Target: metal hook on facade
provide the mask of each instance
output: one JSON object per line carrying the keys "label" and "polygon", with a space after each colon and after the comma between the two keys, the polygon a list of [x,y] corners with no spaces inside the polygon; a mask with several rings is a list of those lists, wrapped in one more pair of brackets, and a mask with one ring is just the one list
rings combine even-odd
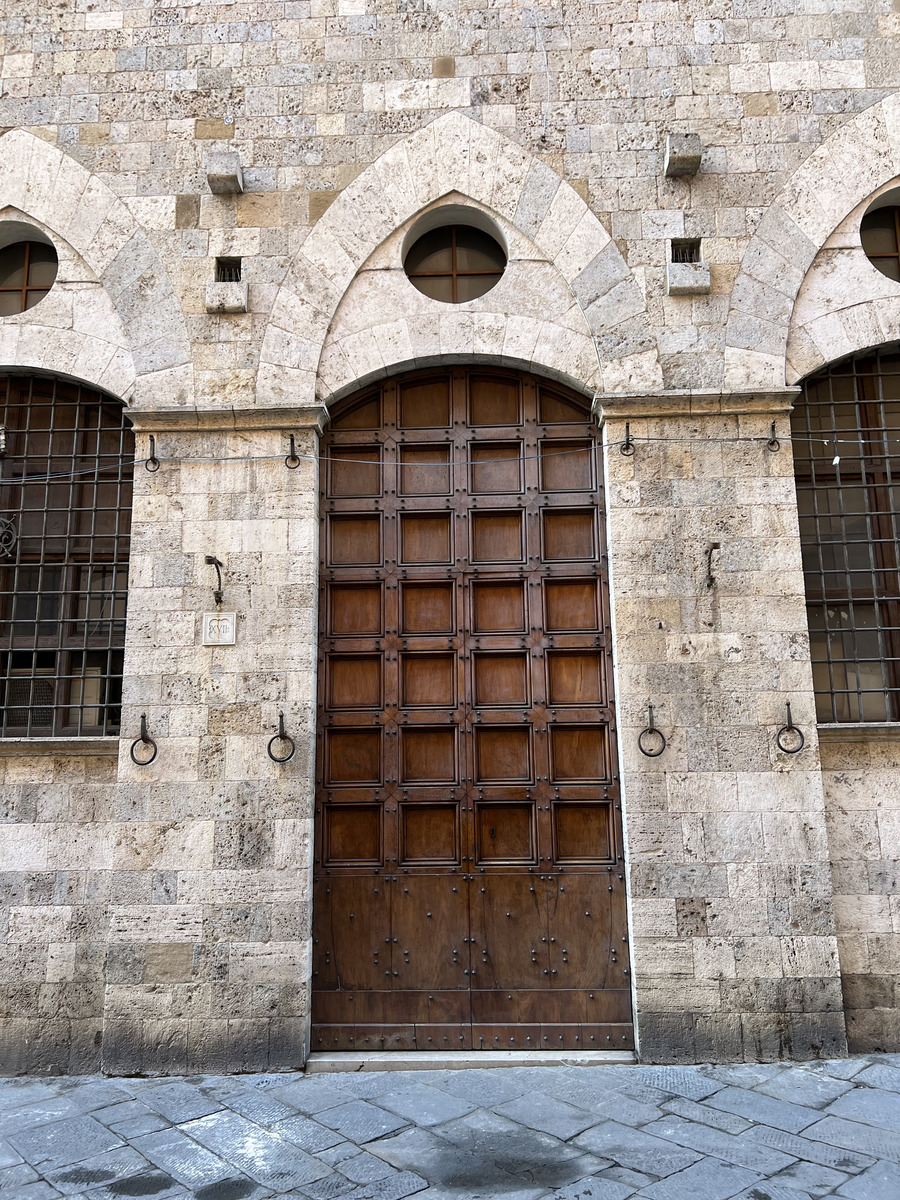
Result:
{"label": "metal hook on facade", "polygon": [[296,452],[295,443],[295,438],[292,433],[289,437],[290,450],[288,455],[285,459],[285,464],[288,469],[295,470],[299,467],[301,461]]}
{"label": "metal hook on facade", "polygon": [[[141,713],[140,735],[130,746],[130,757],[135,764],[141,766],[148,766],[156,759],[158,751],[157,743],[148,735],[146,713]],[[146,758],[139,758],[136,753],[136,748],[142,744],[151,748],[150,756]]]}
{"label": "metal hook on facade", "polygon": [[635,444],[632,439],[630,431],[630,423],[626,421],[625,430],[625,438],[620,447],[620,451],[623,456],[633,456],[635,452]]}
{"label": "metal hook on facade", "polygon": [[766,444],[769,451],[773,453],[780,451],[780,442],[776,435],[776,423],[773,421],[770,428],[770,436]]}
{"label": "metal hook on facade", "polygon": [[[284,714],[280,710],[279,717],[278,733],[269,741],[267,748],[268,755],[273,762],[278,763],[285,763],[294,757],[295,749],[295,742],[290,736],[286,734],[284,724]],[[273,746],[278,741],[286,742],[289,748],[287,754],[283,756],[279,756],[273,753]]]}
{"label": "metal hook on facade", "polygon": [[786,705],[787,723],[778,730],[776,737],[776,743],[779,749],[786,753],[795,754],[802,750],[805,744],[805,737],[801,730],[793,724],[790,704],[789,701]]}
{"label": "metal hook on facade", "polygon": [[144,464],[147,471],[154,472],[158,471],[160,467],[160,461],[156,455],[156,443],[154,435],[149,435],[149,454]]}
{"label": "metal hook on facade", "polygon": [[205,564],[214,566],[217,573],[217,587],[214,591],[214,599],[217,607],[221,606],[223,602],[224,596],[221,570],[223,565],[217,557],[210,555],[205,555]]}
{"label": "metal hook on facade", "polygon": [[[661,755],[667,746],[667,740],[664,735],[655,725],[652,705],[648,705],[648,726],[638,735],[638,748],[645,756],[653,758]],[[655,738],[655,748],[647,748],[646,743],[648,739],[653,742]]]}

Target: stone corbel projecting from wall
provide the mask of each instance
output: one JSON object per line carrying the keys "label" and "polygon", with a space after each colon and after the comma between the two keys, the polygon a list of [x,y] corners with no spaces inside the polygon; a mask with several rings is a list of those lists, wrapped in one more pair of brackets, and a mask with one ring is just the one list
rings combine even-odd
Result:
{"label": "stone corbel projecting from wall", "polygon": [[[782,387],[819,364],[806,342],[801,353],[799,337],[788,355],[788,343],[795,307],[805,278],[818,254],[839,227],[863,202],[900,176],[900,96],[892,95],[864,111],[837,130],[803,162],[768,209],[747,248],[733,290],[726,335],[725,389],[733,391]],[[857,339],[875,335],[869,345],[882,341],[878,305],[871,315],[856,314],[848,321],[833,322],[832,331],[839,335],[828,353],[828,362],[864,345]],[[855,321],[861,321],[860,332],[841,336]],[[873,282],[870,296],[877,301],[882,286]]]}
{"label": "stone corbel projecting from wall", "polygon": [[[276,299],[262,349],[257,392],[259,405],[284,406],[330,391],[330,382],[319,378],[320,365],[331,372],[333,357],[321,354],[338,308],[355,278],[377,249],[423,210],[449,196],[478,206],[534,245],[541,259],[555,267],[595,344],[600,366],[591,367],[605,392],[660,387],[662,382],[656,345],[647,316],[643,294],[614,242],[577,192],[542,162],[502,135],[458,113],[450,113],[400,141],[362,172],[326,211],[307,236]],[[458,306],[449,325],[437,317],[452,307],[431,302],[435,315],[413,345],[409,329],[387,330],[369,340],[364,357],[366,375],[420,366],[434,359],[482,357],[511,362],[528,369],[567,375],[555,362],[544,362],[541,337],[526,337],[513,355],[505,345],[509,329],[520,317],[515,309],[498,322],[463,321],[473,306]]]}
{"label": "stone corbel projecting from wall", "polygon": [[[3,365],[62,371],[114,392],[136,407],[159,403],[175,407],[193,404],[193,382],[189,343],[182,311],[158,254],[125,203],[106,184],[52,144],[19,128],[0,137],[0,154],[5,165],[0,182],[0,209],[36,223],[57,246],[61,263],[76,256],[87,271],[71,318],[85,328],[94,304],[115,317],[107,316],[101,326],[120,357],[110,373],[104,377],[115,353],[90,364],[87,349],[77,359],[64,351],[65,333],[57,330],[61,344],[55,348],[35,330],[41,322],[39,309],[20,318],[3,318],[0,327],[18,329],[18,336],[4,339]],[[99,284],[106,299],[106,308],[94,297]],[[60,354],[71,366],[61,366]]]}

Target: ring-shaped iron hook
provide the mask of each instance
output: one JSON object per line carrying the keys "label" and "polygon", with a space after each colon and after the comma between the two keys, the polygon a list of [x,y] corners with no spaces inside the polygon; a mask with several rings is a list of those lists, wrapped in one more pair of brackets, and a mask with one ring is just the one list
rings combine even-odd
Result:
{"label": "ring-shaped iron hook", "polygon": [[[667,747],[667,740],[665,736],[655,725],[652,705],[648,705],[648,726],[638,735],[638,747],[641,753],[647,757],[654,758],[660,756]],[[648,737],[657,739],[657,745],[655,749],[646,748],[645,741]]]}
{"label": "ring-shaped iron hook", "polygon": [[[283,712],[279,712],[279,728],[278,732],[269,742],[267,746],[267,751],[268,755],[273,762],[281,764],[288,762],[293,758],[296,748],[294,740],[285,732],[284,723],[284,716]],[[289,748],[288,753],[283,756],[279,756],[273,753],[273,745],[279,741],[286,742]]]}
{"label": "ring-shaped iron hook", "polygon": [[[786,703],[787,723],[776,732],[776,744],[781,751],[790,754],[798,753],[805,747],[805,737],[802,731],[793,724],[790,703]],[[795,745],[785,744],[785,734],[794,735]]]}
{"label": "ring-shaped iron hook", "polygon": [[296,453],[295,442],[295,438],[293,434],[289,436],[290,451],[288,455],[285,459],[285,466],[291,470],[296,470],[300,465],[301,460]]}
{"label": "ring-shaped iron hook", "polygon": [[781,445],[776,434],[776,423],[773,421],[770,428],[770,436],[766,444],[769,451],[773,453],[780,451]]}
{"label": "ring-shaped iron hook", "polygon": [[[141,729],[140,736],[131,744],[130,751],[130,756],[133,762],[139,766],[148,766],[153,763],[157,756],[158,752],[158,744],[148,735],[146,713],[141,713]],[[136,754],[136,748],[141,744],[151,747],[151,752],[149,758],[139,758]]]}
{"label": "ring-shaped iron hook", "polygon": [[156,455],[156,444],[154,435],[149,435],[149,441],[150,453],[144,463],[146,471],[155,472],[159,470],[160,466],[160,461]]}
{"label": "ring-shaped iron hook", "polygon": [[631,438],[630,429],[630,422],[626,422],[625,429],[625,438],[620,447],[620,453],[624,456],[633,456],[635,452],[635,444]]}

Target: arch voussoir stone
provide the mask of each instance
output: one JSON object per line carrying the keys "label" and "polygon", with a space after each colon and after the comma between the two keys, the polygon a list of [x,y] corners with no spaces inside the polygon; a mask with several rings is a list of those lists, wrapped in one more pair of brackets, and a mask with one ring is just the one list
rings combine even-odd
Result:
{"label": "arch voussoir stone", "polygon": [[[458,113],[449,113],[397,143],[359,175],[324,213],[300,247],[276,298],[262,348],[257,387],[257,404],[270,407],[313,402],[317,389],[324,399],[332,395],[328,380],[344,376],[337,364],[346,360],[352,346],[346,340],[340,351],[323,345],[322,328],[330,329],[342,300],[360,270],[381,244],[422,210],[451,194],[474,202],[514,226],[562,276],[582,314],[588,337],[599,347],[601,336],[612,360],[591,371],[600,391],[609,377],[618,389],[639,390],[661,387],[662,379],[649,321],[634,322],[646,309],[643,295],[611,237],[577,192],[546,164],[498,133]],[[454,355],[501,355],[504,347],[485,338],[485,322],[448,320],[435,320],[432,344],[412,350],[414,363],[449,352],[440,343],[453,332]],[[382,319],[377,332],[354,344],[366,346],[365,369],[384,372],[410,366],[410,360],[392,357],[406,345],[405,336]],[[534,355],[558,338],[526,321]],[[503,345],[511,337],[515,311],[502,326]],[[536,357],[514,358],[524,366],[542,367]],[[464,328],[472,330],[468,338],[458,336]]]}
{"label": "arch voussoir stone", "polygon": [[[127,207],[106,184],[54,145],[22,129],[9,130],[0,140],[4,170],[0,180],[0,210],[11,208],[40,224],[49,234],[65,241],[83,261],[110,299],[124,335],[124,349],[131,359],[130,369],[115,376],[120,387],[126,385],[132,405],[189,406],[193,401],[193,375],[189,341],[182,309],[156,250]],[[39,361],[5,362],[5,366],[53,367],[52,348],[47,338],[47,363],[41,361],[40,334],[38,327],[17,342]]]}

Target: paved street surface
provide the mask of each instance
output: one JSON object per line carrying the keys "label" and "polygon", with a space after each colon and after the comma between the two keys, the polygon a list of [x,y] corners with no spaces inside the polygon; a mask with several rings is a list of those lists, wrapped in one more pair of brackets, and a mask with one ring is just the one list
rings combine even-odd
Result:
{"label": "paved street surface", "polygon": [[0,1081],[0,1191],[4,1200],[50,1200],[58,1196],[86,1195],[91,1200],[143,1197],[233,1200],[302,1197],[312,1200],[381,1200],[467,1198],[598,1200],[801,1200],[833,1195],[851,1200],[900,1200],[900,1055],[880,1055],[813,1064],[680,1067],[605,1066],[200,1077],[180,1079],[16,1079]]}

